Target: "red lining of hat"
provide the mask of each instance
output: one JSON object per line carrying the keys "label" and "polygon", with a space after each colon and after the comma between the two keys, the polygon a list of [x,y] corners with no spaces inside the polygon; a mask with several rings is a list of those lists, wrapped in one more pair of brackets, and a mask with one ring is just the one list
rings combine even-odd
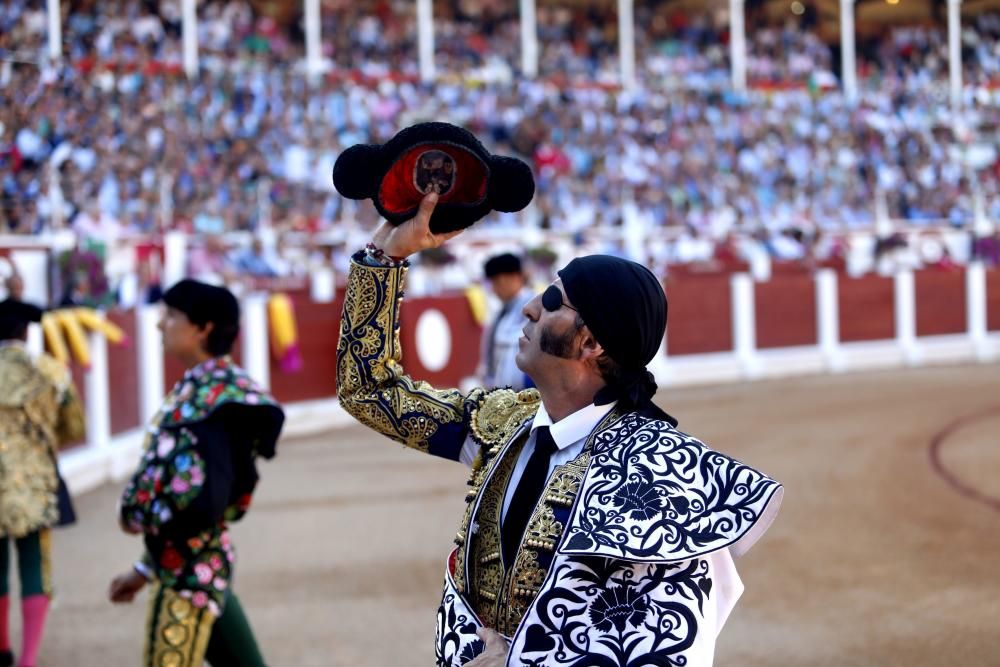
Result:
{"label": "red lining of hat", "polygon": [[425,143],[412,147],[401,155],[391,167],[381,182],[378,195],[379,201],[385,210],[393,214],[400,214],[417,209],[424,196],[413,184],[413,173],[418,157],[429,150],[441,151],[452,157],[456,164],[456,181],[450,191],[439,197],[439,203],[474,205],[482,202],[486,198],[488,169],[485,163],[477,156],[463,147],[449,143]]}

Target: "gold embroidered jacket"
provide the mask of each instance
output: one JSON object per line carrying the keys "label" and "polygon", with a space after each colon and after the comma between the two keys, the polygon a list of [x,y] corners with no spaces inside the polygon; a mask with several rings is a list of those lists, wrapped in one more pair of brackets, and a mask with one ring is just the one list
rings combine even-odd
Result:
{"label": "gold embroidered jacket", "polygon": [[[469,484],[468,508],[458,532],[453,569],[461,591],[467,591],[481,616],[492,626],[512,631],[545,574],[536,552],[525,543],[512,567],[505,570],[500,558],[500,516],[503,493],[520,449],[528,437],[523,427],[533,417],[541,401],[535,389],[516,392],[507,389],[475,390],[466,395],[455,389],[440,390],[405,376],[401,364],[398,315],[407,267],[371,267],[354,260],[349,275],[338,349],[338,397],[344,408],[360,422],[410,448],[457,461],[468,437],[480,447]],[[557,527],[553,517],[538,515],[530,520],[525,541],[539,542],[531,539],[532,532],[552,533]],[[475,502],[487,476],[493,480],[484,493],[485,503]],[[497,454],[512,440],[511,455],[498,460]],[[477,536],[472,546],[466,542],[475,519]],[[583,475],[578,461],[566,466],[578,477]],[[552,485],[573,485],[555,474]],[[544,544],[551,550],[559,534],[552,534]],[[465,562],[470,564],[467,583]],[[491,474],[499,466],[500,474]]]}
{"label": "gold embroidered jacket", "polygon": [[711,666],[715,637],[743,589],[731,560],[748,550],[772,522],[781,500],[781,486],[774,480],[677,430],[672,422],[638,412],[611,410],[589,436],[580,456],[552,471],[511,563],[502,562],[500,523],[504,494],[541,398],[536,391],[475,390],[466,395],[456,390],[439,390],[405,376],[401,366],[398,313],[406,267],[370,267],[356,257],[349,274],[338,351],[338,392],[343,407],[363,423],[409,447],[457,461],[467,439],[480,446],[467,492],[467,508],[446,567],[444,594],[438,612],[435,648],[438,667],[463,666],[484,651],[475,629],[487,625],[512,639],[505,666],[538,665],[686,664],[691,667]]}
{"label": "gold embroidered jacket", "polygon": [[72,384],[69,370],[54,358],[44,355],[34,361],[21,344],[0,344],[0,536],[21,537],[39,529],[58,524],[56,453],[60,446],[79,440],[84,436],[83,411]]}

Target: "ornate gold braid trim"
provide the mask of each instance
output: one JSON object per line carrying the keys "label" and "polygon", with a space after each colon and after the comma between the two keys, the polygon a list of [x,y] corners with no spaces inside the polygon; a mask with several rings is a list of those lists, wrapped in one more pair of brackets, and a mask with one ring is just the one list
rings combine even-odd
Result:
{"label": "ornate gold braid trim", "polygon": [[622,412],[616,408],[608,412],[590,434],[579,456],[554,470],[542,495],[545,501],[537,504],[522,537],[513,566],[507,573],[502,597],[504,601],[498,608],[507,614],[497,620],[497,631],[512,636],[544,584],[552,554],[559,545],[566,527],[556,519],[556,507],[567,517],[576,500],[590,464],[590,457],[596,435],[622,417]]}
{"label": "ornate gold braid trim", "polygon": [[469,530],[472,520],[473,507],[477,507],[474,519],[478,529],[473,538],[459,552],[468,552],[468,597],[473,607],[487,626],[494,627],[500,614],[497,605],[506,574],[501,553],[501,533],[500,526],[504,495],[518,458],[528,438],[528,431],[524,432],[505,449],[502,456],[493,455],[482,472],[483,477],[489,476],[490,480],[483,489],[478,505],[470,504],[466,514],[465,530]]}
{"label": "ornate gold braid trim", "polygon": [[[474,463],[468,484],[470,488],[466,495],[467,508],[455,540],[459,548],[456,556],[455,581],[459,592],[466,592],[466,577],[465,566],[468,548],[468,538],[471,533],[472,515],[475,508],[484,503],[478,500],[484,481],[490,473],[490,468],[487,464],[493,460],[502,448],[526,421],[534,416],[540,404],[540,397],[536,389],[515,392],[509,389],[497,389],[490,391],[478,389],[469,394],[469,402],[472,406],[469,417],[471,438],[481,447]],[[499,560],[499,533],[494,547],[487,548],[489,555],[495,553]],[[493,539],[488,537],[477,540],[478,544]],[[489,592],[487,587],[485,596],[495,595],[495,591]],[[477,559],[482,562],[483,554],[478,554]],[[481,564],[473,562],[473,570]],[[506,487],[505,479],[502,488]]]}
{"label": "ornate gold braid trim", "polygon": [[[575,459],[555,469],[544,491],[545,502],[539,503],[530,520],[513,566],[505,570],[500,553],[500,524],[504,493],[527,435],[509,444],[495,445],[487,450],[486,463],[472,475],[466,515],[456,541],[459,545],[456,567],[456,583],[467,574],[463,568],[468,558],[467,570],[470,581],[459,584],[482,621],[502,633],[512,636],[544,583],[551,557],[561,540],[565,527],[556,517],[557,512],[566,517],[576,499],[589,466],[594,436],[622,416],[618,410],[612,410],[591,433],[582,453]],[[474,521],[478,529],[474,536],[466,540]],[[490,483],[482,488],[487,477]]]}
{"label": "ornate gold braid trim", "polygon": [[52,575],[52,563],[51,528],[41,528],[38,533],[40,556],[41,563],[40,564],[42,588],[45,595],[51,597],[53,592]]}
{"label": "ornate gold braid trim", "polygon": [[215,618],[207,609],[200,609],[171,589],[163,587],[158,583],[152,583],[149,593],[149,606],[147,620],[147,635],[143,661],[143,667],[201,667]]}
{"label": "ornate gold braid trim", "polygon": [[537,504],[523,536],[513,565],[505,574],[498,604],[497,631],[509,636],[513,635],[544,583],[551,557],[561,540],[565,528],[564,524],[556,519],[556,507],[562,509],[561,514],[568,515],[564,508],[571,508],[575,502],[590,464],[591,453],[595,436],[623,415],[618,409],[612,409],[601,421],[589,435],[582,453],[574,460],[556,468],[553,472],[543,493],[544,501]]}
{"label": "ornate gold braid trim", "polygon": [[345,410],[363,424],[409,447],[423,451],[428,451],[428,442],[443,425],[460,423],[464,420],[465,400],[458,390],[438,390],[423,382],[416,382],[402,373],[398,318],[406,267],[369,267],[353,261],[350,269],[344,304],[337,358],[338,397]]}

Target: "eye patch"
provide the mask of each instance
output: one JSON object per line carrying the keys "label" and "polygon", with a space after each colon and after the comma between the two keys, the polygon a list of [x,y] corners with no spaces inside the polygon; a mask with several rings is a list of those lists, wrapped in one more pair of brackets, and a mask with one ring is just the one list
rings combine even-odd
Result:
{"label": "eye patch", "polygon": [[551,285],[543,292],[541,300],[543,306],[547,311],[552,312],[558,311],[561,307],[565,306],[570,309],[576,311],[577,309],[563,302],[562,292],[555,285]]}

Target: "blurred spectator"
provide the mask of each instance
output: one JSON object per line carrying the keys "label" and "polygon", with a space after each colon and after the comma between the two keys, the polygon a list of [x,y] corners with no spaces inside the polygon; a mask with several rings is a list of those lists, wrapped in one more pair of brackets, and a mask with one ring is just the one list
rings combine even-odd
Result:
{"label": "blurred spectator", "polygon": [[201,243],[195,242],[187,249],[187,260],[186,275],[194,279],[211,284],[225,284],[228,280],[233,271],[228,258],[224,239],[220,236],[212,235],[207,235],[202,238]]}
{"label": "blurred spectator", "polygon": [[481,342],[480,370],[478,374],[484,387],[508,387],[518,391],[534,385],[530,379],[517,367],[515,359],[519,349],[518,342],[528,321],[522,310],[536,293],[528,285],[520,258],[510,252],[490,257],[483,266],[485,278],[490,282],[492,291],[500,302],[500,308],[486,325]]}
{"label": "blurred spectator", "polygon": [[238,253],[233,258],[233,266],[236,271],[242,274],[254,277],[279,277],[281,267],[277,258],[273,252],[266,249],[261,239],[254,237],[250,247]]}
{"label": "blurred spectator", "polygon": [[983,262],[988,266],[1000,266],[1000,229],[995,229],[992,234],[987,236],[973,237],[973,257]]}

